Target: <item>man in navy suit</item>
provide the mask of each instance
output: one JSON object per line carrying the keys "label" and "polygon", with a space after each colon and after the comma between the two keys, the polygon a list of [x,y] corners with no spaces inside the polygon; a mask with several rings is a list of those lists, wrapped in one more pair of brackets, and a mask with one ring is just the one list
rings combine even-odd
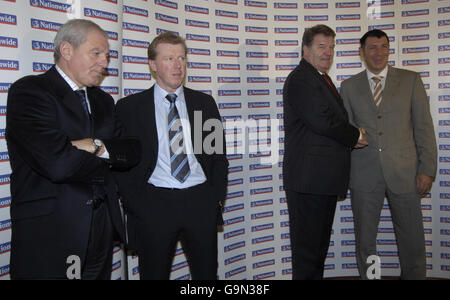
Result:
{"label": "man in navy suit", "polygon": [[72,279],[110,279],[112,268],[112,249],[114,236],[125,241],[125,232],[119,205],[117,190],[110,168],[126,169],[137,163],[139,156],[138,140],[121,138],[121,128],[114,113],[114,99],[97,87],[101,82],[109,60],[108,36],[100,27],[91,21],[75,19],[68,22],[61,27],[55,38],[55,65],[44,74],[27,76],[15,82],[8,91],[6,137],[12,171],[11,178],[11,215],[12,225],[10,270],[12,279]]}
{"label": "man in navy suit", "polygon": [[[184,87],[183,83],[186,73],[187,49],[184,39],[167,31],[154,39],[148,49],[149,65],[156,78],[156,84],[149,89],[120,100],[117,104],[117,112],[126,129],[128,135],[139,137],[142,145],[142,161],[128,172],[117,174],[127,213],[128,220],[129,246],[137,251],[139,258],[139,273],[141,279],[169,279],[177,240],[181,240],[184,251],[187,257],[193,279],[206,279],[213,280],[217,278],[217,226],[221,219],[221,209],[226,196],[228,165],[226,157],[223,130],[219,113],[214,99],[209,95]],[[202,130],[197,130],[195,124],[201,124]],[[210,129],[203,122],[215,125]]]}
{"label": "man in navy suit", "polygon": [[302,59],[296,69],[292,71],[286,80],[283,93],[285,134],[285,153],[283,165],[284,180],[290,220],[290,232],[292,255],[293,279],[322,279],[324,264],[328,249],[337,200],[339,196],[345,195],[348,187],[350,166],[350,153],[353,146],[361,147],[367,145],[364,139],[364,130],[360,130],[350,124],[342,100],[327,73],[332,64],[334,53],[334,30],[324,25],[317,25],[306,30],[302,40]]}

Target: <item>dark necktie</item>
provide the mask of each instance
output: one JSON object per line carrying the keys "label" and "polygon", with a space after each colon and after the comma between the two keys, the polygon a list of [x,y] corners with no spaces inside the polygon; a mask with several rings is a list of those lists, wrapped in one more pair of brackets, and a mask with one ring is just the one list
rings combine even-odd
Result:
{"label": "dark necktie", "polygon": [[337,97],[339,98],[340,97],[338,92],[335,86],[331,80],[331,78],[325,73],[322,74],[322,75],[328,84],[329,86]]}
{"label": "dark necktie", "polygon": [[90,132],[92,129],[92,123],[91,114],[90,114],[85,90],[81,89],[78,90],[75,91],[75,92],[78,96],[80,100],[81,104],[81,105],[83,108],[83,110],[88,121],[87,123]]}
{"label": "dark necktie", "polygon": [[165,98],[169,100],[170,104],[168,116],[169,144],[170,155],[171,173],[176,179],[182,183],[186,180],[190,173],[190,170],[187,156],[183,139],[183,130],[181,122],[178,111],[176,107],[175,103],[177,96],[176,94],[168,94]]}

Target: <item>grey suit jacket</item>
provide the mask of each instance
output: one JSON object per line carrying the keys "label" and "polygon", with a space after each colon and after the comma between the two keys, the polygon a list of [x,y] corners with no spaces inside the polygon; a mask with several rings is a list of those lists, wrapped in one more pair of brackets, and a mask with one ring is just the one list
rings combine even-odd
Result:
{"label": "grey suit jacket", "polygon": [[350,188],[369,192],[374,190],[376,181],[373,174],[373,167],[380,163],[388,188],[395,193],[411,193],[416,191],[416,174],[423,174],[435,177],[437,167],[437,149],[433,123],[430,113],[429,102],[421,79],[418,73],[389,66],[382,101],[377,109],[375,105],[365,70],[344,81],[341,86],[341,95],[349,115],[350,122],[357,127],[366,128],[369,146],[362,149],[356,149],[352,151],[350,184]]}

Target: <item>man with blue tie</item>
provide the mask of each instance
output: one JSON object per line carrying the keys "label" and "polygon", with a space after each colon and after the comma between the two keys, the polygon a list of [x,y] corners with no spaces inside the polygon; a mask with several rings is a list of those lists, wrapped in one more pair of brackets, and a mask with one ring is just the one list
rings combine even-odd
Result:
{"label": "man with blue tie", "polygon": [[[157,83],[149,89],[120,100],[117,104],[117,112],[129,135],[139,137],[142,144],[142,160],[136,167],[127,172],[117,174],[128,217],[129,248],[137,250],[139,257],[139,273],[141,279],[169,279],[177,240],[181,240],[190,268],[193,279],[205,279],[214,280],[217,276],[217,224],[221,222],[221,208],[226,195],[228,164],[225,154],[223,130],[215,100],[211,96],[182,86],[186,75],[187,49],[184,39],[172,33],[168,32],[160,35],[153,40],[148,49],[149,64]],[[196,130],[195,123],[211,120],[216,124],[214,130]],[[203,147],[210,134],[217,135],[213,145],[214,151]],[[203,144],[198,150],[198,140]]]}

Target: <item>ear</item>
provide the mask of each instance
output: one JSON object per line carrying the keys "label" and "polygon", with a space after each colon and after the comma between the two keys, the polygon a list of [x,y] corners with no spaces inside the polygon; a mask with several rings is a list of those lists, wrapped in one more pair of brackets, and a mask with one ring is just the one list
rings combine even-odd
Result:
{"label": "ear", "polygon": [[154,60],[150,60],[150,58],[148,62],[149,64],[150,69],[152,72],[156,72],[156,64]]}
{"label": "ear", "polygon": [[64,58],[66,60],[70,60],[73,55],[73,51],[74,51],[73,47],[69,42],[65,41],[61,43],[60,47],[60,51],[62,58]]}

